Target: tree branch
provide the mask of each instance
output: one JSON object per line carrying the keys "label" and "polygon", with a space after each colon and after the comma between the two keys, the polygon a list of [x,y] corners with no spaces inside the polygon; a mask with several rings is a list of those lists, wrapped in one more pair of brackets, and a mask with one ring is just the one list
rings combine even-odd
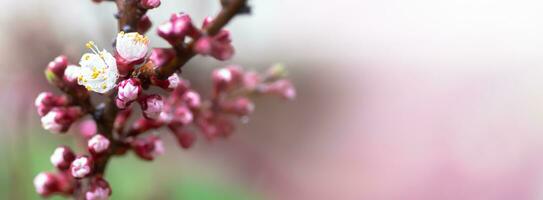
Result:
{"label": "tree branch", "polygon": [[[193,40],[183,49],[177,51],[177,56],[164,66],[161,67],[153,71],[151,70],[146,70],[141,76],[146,77],[156,76],[162,79],[165,79],[181,68],[183,66],[193,57],[197,54],[193,50],[196,40]],[[207,35],[212,36],[216,34],[238,13],[246,7],[247,0],[231,0],[228,4],[223,6],[223,8],[220,12],[214,19],[210,25],[202,31]]]}
{"label": "tree branch", "polygon": [[[85,190],[88,189],[89,180],[94,176],[100,176],[104,175],[109,159],[114,155],[117,149],[125,145],[120,139],[115,137],[113,128],[118,109],[115,104],[115,98],[116,94],[110,94],[106,102],[94,108],[90,102],[89,98],[82,98],[84,107],[92,114],[97,125],[98,131],[111,141],[111,147],[106,154],[95,160],[95,173],[89,178],[79,180],[74,192],[74,199],[85,199]],[[139,71],[145,82],[150,82],[149,78],[155,76],[162,78],[166,78],[179,69],[193,57],[197,54],[192,50],[196,41],[191,41],[184,49],[178,49],[177,55],[171,62],[157,70],[153,70],[154,66],[148,64],[140,67]],[[115,15],[118,20],[118,27],[119,31],[132,32],[136,31],[138,22],[145,14],[147,10],[139,6],[139,0],[107,0],[110,1],[115,1],[119,12]],[[223,2],[223,8],[210,25],[203,32],[208,35],[212,36],[216,34],[238,13],[245,8],[247,0],[232,0],[225,4]]]}

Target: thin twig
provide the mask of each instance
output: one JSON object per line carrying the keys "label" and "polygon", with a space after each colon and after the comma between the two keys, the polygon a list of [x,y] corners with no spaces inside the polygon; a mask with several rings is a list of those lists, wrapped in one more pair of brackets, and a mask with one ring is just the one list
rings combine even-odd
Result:
{"label": "thin twig", "polygon": [[[147,77],[156,76],[162,79],[165,79],[174,73],[187,63],[187,62],[197,54],[193,50],[196,41],[192,40],[184,49],[181,49],[181,52],[177,52],[177,56],[165,65],[155,70],[146,70],[140,75],[143,77]],[[213,36],[219,32],[236,14],[246,6],[247,0],[231,0],[227,6],[226,4],[218,15],[217,15],[209,26],[203,32],[209,36]]]}

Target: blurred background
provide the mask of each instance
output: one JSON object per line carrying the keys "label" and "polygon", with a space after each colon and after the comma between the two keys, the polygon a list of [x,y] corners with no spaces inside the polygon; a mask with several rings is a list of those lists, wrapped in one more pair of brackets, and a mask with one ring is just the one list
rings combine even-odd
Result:
{"label": "blurred background", "polygon": [[[107,176],[114,191],[112,199],[172,199],[195,200],[229,199],[234,200],[323,200],[331,199],[354,200],[532,200],[543,199],[543,36],[543,2],[534,0],[331,0],[250,0],[254,14],[235,18],[228,27],[232,32],[237,53],[233,60],[224,63],[201,57],[194,59],[184,68],[183,77],[193,82],[201,91],[210,91],[210,70],[232,63],[240,64],[248,69],[261,70],[277,62],[286,64],[299,93],[295,102],[285,102],[272,98],[261,98],[256,101],[256,111],[248,124],[242,124],[230,139],[208,142],[201,138],[191,150],[180,150],[171,136],[167,142],[167,153],[153,162],[142,162],[132,155],[114,159],[109,166]],[[54,135],[42,130],[32,101],[40,91],[53,90],[46,82],[42,72],[48,62],[60,54],[66,54],[74,64],[85,50],[83,43],[91,40],[108,49],[116,32],[115,5],[111,3],[94,4],[89,0],[0,0],[4,8],[0,15],[0,152],[0,199],[38,199],[32,184],[33,177],[41,171],[52,171],[48,158],[58,144],[77,146],[70,135]],[[215,14],[219,9],[218,0],[162,0],[162,6],[148,13],[155,27],[175,12],[188,12],[198,24],[206,16]],[[168,45],[150,31],[151,45],[157,47]]]}

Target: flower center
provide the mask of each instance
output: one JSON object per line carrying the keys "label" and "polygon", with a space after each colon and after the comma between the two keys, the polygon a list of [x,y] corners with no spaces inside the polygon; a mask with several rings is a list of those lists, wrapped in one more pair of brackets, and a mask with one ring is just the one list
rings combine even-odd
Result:
{"label": "flower center", "polygon": [[121,31],[119,34],[122,37],[127,37],[133,41],[134,43],[139,44],[148,44],[149,42],[149,41],[148,37],[140,34],[136,32],[133,34],[127,34]]}

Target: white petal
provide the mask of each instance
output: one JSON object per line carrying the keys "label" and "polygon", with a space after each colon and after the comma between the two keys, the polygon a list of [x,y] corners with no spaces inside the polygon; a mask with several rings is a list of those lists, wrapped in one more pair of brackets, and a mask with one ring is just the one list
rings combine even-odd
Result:
{"label": "white petal", "polygon": [[113,89],[118,78],[118,72],[115,58],[109,53],[105,50],[100,52],[100,55],[94,54],[84,54],[80,62],[81,67],[79,76],[78,81],[79,84],[85,86],[89,90],[94,91],[100,93],[105,93]]}

